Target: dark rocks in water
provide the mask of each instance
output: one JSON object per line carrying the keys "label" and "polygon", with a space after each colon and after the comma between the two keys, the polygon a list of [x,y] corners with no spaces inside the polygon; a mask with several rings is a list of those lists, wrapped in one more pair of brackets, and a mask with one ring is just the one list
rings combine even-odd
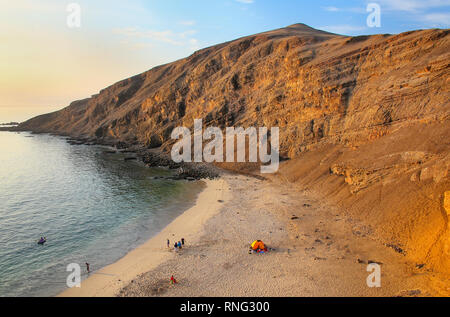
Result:
{"label": "dark rocks in water", "polygon": [[115,142],[103,139],[95,139],[95,141],[93,141],[97,144],[95,145],[99,145],[111,147],[115,147]]}
{"label": "dark rocks in water", "polygon": [[68,143],[71,145],[97,145],[96,139],[92,138],[67,138],[66,141]]}
{"label": "dark rocks in water", "polygon": [[152,152],[146,152],[142,157],[142,161],[147,165],[151,167],[155,167],[166,166],[172,169],[175,169],[181,167],[181,164],[180,164],[173,162],[171,158],[167,155],[162,153]]}
{"label": "dark rocks in water", "polygon": [[118,150],[108,150],[103,152],[106,154],[115,154],[119,153],[124,154],[136,154],[136,156],[125,157],[123,161],[129,161],[141,159],[143,163],[150,167],[166,167],[172,170],[177,170],[177,175],[166,178],[164,179],[175,180],[184,180],[193,181],[201,179],[213,179],[219,176],[219,169],[212,165],[204,163],[175,163],[167,153],[162,152],[158,149],[149,149],[141,147],[135,144],[122,141],[116,141],[105,138],[83,138],[69,137],[65,141],[72,145],[99,145],[115,147]]}
{"label": "dark rocks in water", "polygon": [[12,123],[4,123],[0,124],[0,131],[17,132],[21,130],[18,127],[19,123],[15,122],[10,122]]}
{"label": "dark rocks in water", "polygon": [[142,156],[142,160],[147,166],[152,167],[167,167],[173,170],[177,169],[179,179],[193,180],[202,179],[211,179],[215,178],[219,176],[218,170],[214,166],[203,163],[176,163],[172,160],[170,156],[164,153],[159,152],[155,151],[146,151]]}
{"label": "dark rocks in water", "polygon": [[17,122],[10,122],[8,123],[0,123],[0,126],[16,126],[20,124]]}
{"label": "dark rocks in water", "polygon": [[115,142],[115,147],[118,149],[125,149],[129,147],[129,145],[127,143],[120,141],[116,143]]}
{"label": "dark rocks in water", "polygon": [[217,169],[214,167],[206,164],[200,163],[188,163],[186,164],[182,164],[180,168],[178,169],[178,173],[182,176],[186,178],[205,179],[213,179],[219,177],[219,173]]}
{"label": "dark rocks in water", "polygon": [[86,144],[84,142],[74,141],[67,141],[68,144],[73,145],[82,145]]}
{"label": "dark rocks in water", "polygon": [[16,131],[16,127],[10,127],[4,126],[0,126],[0,131],[7,131],[12,132]]}
{"label": "dark rocks in water", "polygon": [[165,179],[170,180],[182,180],[185,178],[178,176],[168,176],[170,177],[166,177]]}

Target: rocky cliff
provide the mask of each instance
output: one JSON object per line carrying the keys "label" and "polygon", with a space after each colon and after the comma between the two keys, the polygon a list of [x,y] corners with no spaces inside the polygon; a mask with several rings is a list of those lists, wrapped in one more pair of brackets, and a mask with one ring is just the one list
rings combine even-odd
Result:
{"label": "rocky cliff", "polygon": [[[276,126],[280,127],[280,154],[287,159],[277,176],[294,183],[301,189],[309,188],[338,205],[350,215],[364,220],[368,225],[368,233],[420,265],[438,272],[450,272],[450,232],[448,228],[448,194],[450,190],[448,172],[450,160],[449,142],[450,30],[433,29],[408,32],[396,35],[383,35],[347,37],[316,30],[300,23],[282,29],[250,36],[201,50],[187,58],[161,66],[108,87],[90,98],[74,102],[65,109],[34,118],[20,125],[20,129],[120,141],[151,148],[160,147],[166,151],[171,143],[170,134],[176,126],[193,127],[193,118],[202,118],[206,126]],[[226,168],[250,170],[252,166],[227,164]]]}

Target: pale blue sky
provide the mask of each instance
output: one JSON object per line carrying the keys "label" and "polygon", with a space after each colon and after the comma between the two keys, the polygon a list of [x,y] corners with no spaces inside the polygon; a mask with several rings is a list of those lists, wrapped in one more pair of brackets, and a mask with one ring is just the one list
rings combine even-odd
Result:
{"label": "pale blue sky", "polygon": [[[66,106],[70,101],[88,96],[117,81],[149,69],[157,65],[188,56],[198,49],[240,37],[282,27],[296,23],[304,23],[316,28],[347,35],[394,33],[423,28],[449,28],[450,18],[450,0],[382,0],[376,1],[354,0],[347,1],[257,0],[108,0],[83,0],[73,1],[51,0],[0,0],[0,123],[15,118],[20,121],[38,113]],[[67,16],[66,7],[71,1],[81,5],[81,28],[67,28]],[[367,16],[366,7],[369,2],[379,3],[381,10],[381,28],[369,28],[366,23]]]}

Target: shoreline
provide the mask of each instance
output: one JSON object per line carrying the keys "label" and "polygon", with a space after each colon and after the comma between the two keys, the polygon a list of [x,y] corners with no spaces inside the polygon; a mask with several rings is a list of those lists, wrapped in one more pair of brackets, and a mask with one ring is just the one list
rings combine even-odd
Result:
{"label": "shoreline", "polygon": [[[223,201],[229,199],[230,195],[230,191],[227,183],[222,177],[212,180],[203,180],[206,184],[206,188],[199,194],[194,205],[179,216],[155,236],[143,244],[134,249],[117,261],[99,270],[94,272],[86,279],[82,281],[80,288],[69,288],[55,296],[58,297],[111,297],[116,296],[119,291],[140,275],[154,269],[177,255],[173,251],[173,241],[179,241],[182,237],[186,239],[187,245],[195,243],[199,240],[205,222],[217,214],[222,206],[222,204],[219,200]],[[166,242],[168,238],[171,242],[169,249]]]}

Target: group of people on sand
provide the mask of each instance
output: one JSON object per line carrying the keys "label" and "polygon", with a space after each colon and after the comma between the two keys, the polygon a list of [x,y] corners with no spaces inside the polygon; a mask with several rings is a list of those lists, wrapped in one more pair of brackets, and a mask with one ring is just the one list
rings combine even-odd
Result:
{"label": "group of people on sand", "polygon": [[[181,238],[181,240],[177,242],[174,243],[174,251],[177,252],[177,251],[182,249],[182,248],[185,244],[185,239],[183,238]],[[167,239],[167,247],[170,248],[170,241],[171,240]]]}

